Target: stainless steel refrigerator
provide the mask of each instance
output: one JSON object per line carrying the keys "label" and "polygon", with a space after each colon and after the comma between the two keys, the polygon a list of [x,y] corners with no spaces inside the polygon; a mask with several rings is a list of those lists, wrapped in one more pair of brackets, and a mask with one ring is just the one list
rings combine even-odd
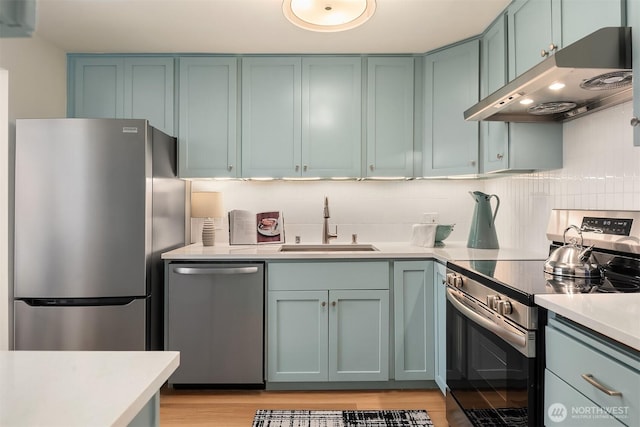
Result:
{"label": "stainless steel refrigerator", "polygon": [[146,120],[107,119],[25,119],[16,121],[15,178],[14,315],[14,349],[19,350],[152,350],[162,349],[163,277],[161,253],[183,245],[185,240],[185,183],[176,177],[176,140],[149,125]]}

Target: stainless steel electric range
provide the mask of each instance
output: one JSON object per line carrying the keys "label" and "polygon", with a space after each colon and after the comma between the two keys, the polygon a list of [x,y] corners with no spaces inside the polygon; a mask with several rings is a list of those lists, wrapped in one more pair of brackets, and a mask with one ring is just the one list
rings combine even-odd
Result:
{"label": "stainless steel electric range", "polygon": [[550,253],[560,250],[551,269],[548,260],[453,261],[447,264],[447,420],[451,426],[540,426],[543,421],[542,404],[544,361],[544,326],[547,311],[534,305],[534,295],[553,293],[581,293],[640,292],[640,211],[552,210],[546,235],[551,242]]}

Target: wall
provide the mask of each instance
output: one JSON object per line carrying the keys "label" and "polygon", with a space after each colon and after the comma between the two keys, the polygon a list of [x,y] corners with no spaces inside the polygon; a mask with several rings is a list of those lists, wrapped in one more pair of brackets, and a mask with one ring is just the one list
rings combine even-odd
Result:
{"label": "wall", "polygon": [[545,235],[548,218],[551,208],[570,209],[593,209],[640,210],[640,147],[634,147],[632,131],[629,120],[632,116],[632,103],[629,102],[564,124],[564,168],[558,170],[485,181],[485,191],[499,195],[502,202],[497,220],[498,233],[502,245],[513,247],[530,247],[536,250],[547,250],[548,242]]}
{"label": "wall", "polygon": [[[0,170],[3,174],[0,178],[0,301],[4,301],[9,292],[8,267],[9,257],[8,236],[9,232],[8,205],[8,197],[9,191],[8,184],[9,178],[8,173],[9,167],[8,136],[8,71],[4,69],[0,68]],[[9,333],[8,328],[9,304],[0,303],[0,351],[8,349],[8,345]]]}
{"label": "wall", "polygon": [[0,350],[6,349],[10,346],[12,286],[12,253],[13,205],[12,183],[13,169],[13,147],[15,143],[15,118],[33,118],[62,117],[66,116],[66,54],[55,46],[35,36],[31,38],[12,38],[0,39],[0,69],[4,69],[8,78],[8,94],[0,90],[0,104],[9,105],[3,117],[0,105],[0,130],[6,141],[0,136],[0,165],[0,186],[1,208],[0,219],[0,264],[0,302],[0,342]]}

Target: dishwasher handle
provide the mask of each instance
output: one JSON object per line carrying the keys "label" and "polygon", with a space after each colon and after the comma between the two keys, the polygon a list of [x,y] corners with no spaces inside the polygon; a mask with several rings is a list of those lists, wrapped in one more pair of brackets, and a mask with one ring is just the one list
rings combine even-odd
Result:
{"label": "dishwasher handle", "polygon": [[175,267],[173,271],[177,274],[188,275],[227,275],[250,274],[256,274],[260,269],[256,266],[249,266],[247,267],[205,267]]}

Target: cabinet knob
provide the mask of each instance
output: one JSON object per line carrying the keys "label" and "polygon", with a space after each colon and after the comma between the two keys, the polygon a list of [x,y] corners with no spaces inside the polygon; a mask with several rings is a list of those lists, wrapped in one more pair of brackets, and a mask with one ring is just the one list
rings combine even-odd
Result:
{"label": "cabinet knob", "polygon": [[327,303],[324,301],[322,301],[321,304],[322,307],[325,307]]}
{"label": "cabinet knob", "polygon": [[295,165],[295,171],[298,172],[300,168],[300,166],[299,165]]}
{"label": "cabinet knob", "polygon": [[470,161],[470,166],[476,166],[476,162],[477,161],[474,160]]}
{"label": "cabinet knob", "polygon": [[640,124],[640,118],[636,117],[632,117],[631,122],[630,120],[630,125],[633,127],[639,126]]}
{"label": "cabinet knob", "polygon": [[549,46],[549,51],[542,49],[540,53],[541,57],[546,57],[550,55],[551,53],[555,52],[558,48],[558,46],[553,43],[552,42]]}
{"label": "cabinet knob", "polygon": [[370,164],[369,167],[370,170],[373,171],[374,171],[375,168],[373,164]]}
{"label": "cabinet knob", "polygon": [[303,165],[303,170],[305,173],[308,169],[308,166],[307,165]]}
{"label": "cabinet knob", "polygon": [[498,155],[496,156],[498,160],[502,160],[504,157],[504,155],[499,153],[500,154],[496,154]]}
{"label": "cabinet knob", "polygon": [[227,169],[229,170],[227,171],[232,171],[233,167],[233,165],[228,165]]}
{"label": "cabinet knob", "polygon": [[335,302],[337,301],[332,301],[331,304],[334,308],[335,307],[337,303]]}

